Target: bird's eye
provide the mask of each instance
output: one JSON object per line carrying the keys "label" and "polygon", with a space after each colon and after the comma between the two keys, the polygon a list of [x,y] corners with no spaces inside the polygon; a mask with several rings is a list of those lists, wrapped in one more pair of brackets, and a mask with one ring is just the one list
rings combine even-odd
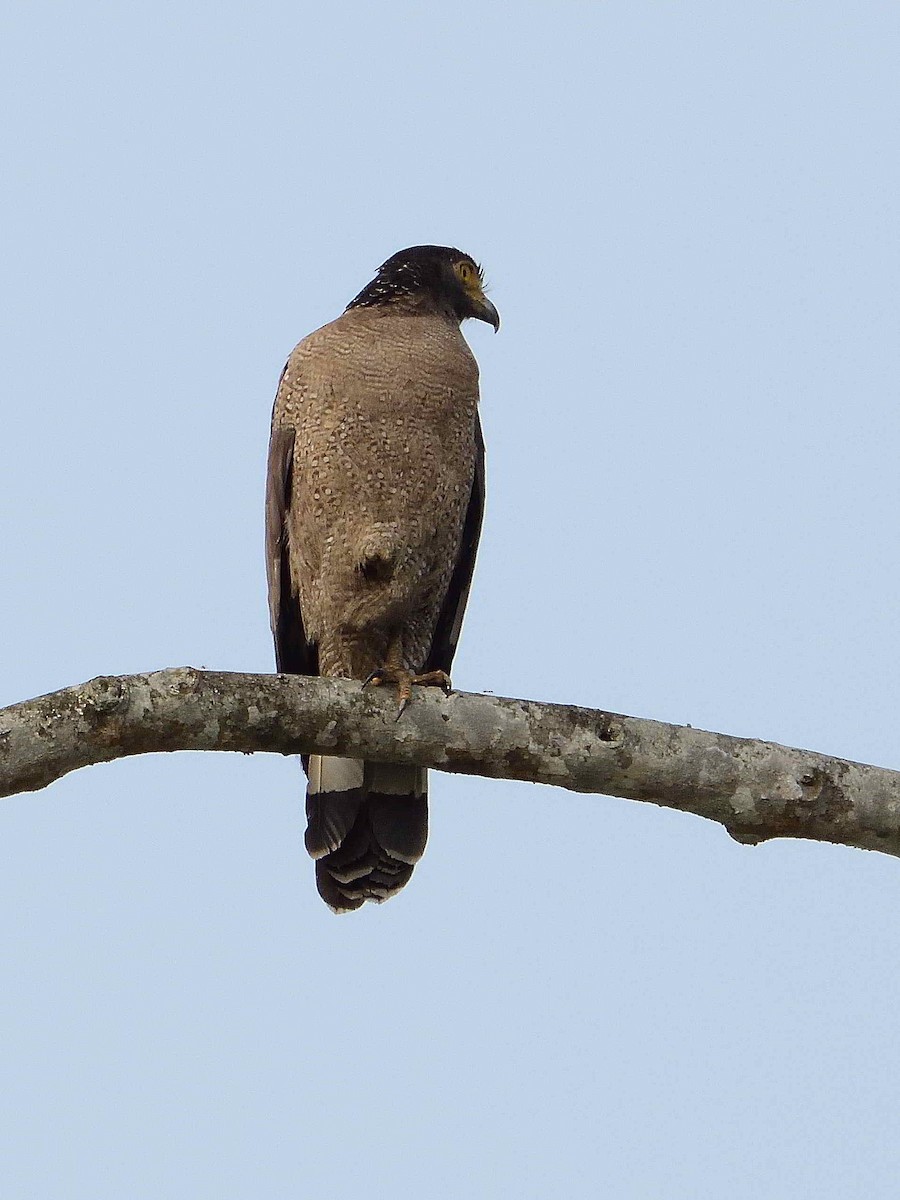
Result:
{"label": "bird's eye", "polygon": [[457,271],[462,282],[464,283],[468,283],[472,280],[474,273],[470,264],[464,261],[457,264]]}

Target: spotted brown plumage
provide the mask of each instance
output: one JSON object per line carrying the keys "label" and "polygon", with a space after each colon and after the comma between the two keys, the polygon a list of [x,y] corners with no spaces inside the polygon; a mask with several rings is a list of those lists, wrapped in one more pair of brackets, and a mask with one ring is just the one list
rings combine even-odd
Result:
{"label": "spotted brown plumage", "polygon": [[[266,511],[269,600],[278,671],[395,683],[404,700],[413,682],[441,682],[452,663],[471,581],[483,510],[484,452],[478,414],[478,368],[459,327],[468,316],[499,326],[497,311],[484,295],[480,270],[469,256],[448,247],[419,246],[392,255],[339,318],[303,339],[289,357],[276,395],[270,444]],[[408,881],[427,838],[427,773],[419,768],[313,755],[308,762],[306,847],[315,860],[318,892],[334,911],[343,912],[389,898]]]}

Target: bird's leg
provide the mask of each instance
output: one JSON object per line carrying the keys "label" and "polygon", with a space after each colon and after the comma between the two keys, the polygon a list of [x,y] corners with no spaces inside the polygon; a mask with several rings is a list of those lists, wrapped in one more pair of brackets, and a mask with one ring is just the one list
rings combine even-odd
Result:
{"label": "bird's leg", "polygon": [[413,686],[439,686],[448,695],[451,689],[450,677],[442,670],[431,671],[423,674],[414,674],[403,665],[400,637],[395,637],[390,641],[384,665],[373,670],[364,682],[363,687],[370,685],[377,686],[389,683],[396,685],[399,707],[397,717],[398,721],[411,698]]}

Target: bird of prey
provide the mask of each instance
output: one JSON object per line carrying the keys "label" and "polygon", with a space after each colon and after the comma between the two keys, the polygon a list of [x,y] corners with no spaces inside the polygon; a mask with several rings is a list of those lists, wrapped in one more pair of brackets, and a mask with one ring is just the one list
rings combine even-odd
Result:
{"label": "bird of prey", "polygon": [[[393,254],[338,318],[303,339],[289,356],[275,399],[268,463],[266,530],[269,603],[278,672],[343,677],[396,686],[401,713],[414,684],[438,684],[446,689],[473,572],[484,500],[484,450],[478,414],[478,367],[459,327],[466,317],[500,327],[497,310],[484,294],[482,271],[470,256],[450,247],[417,246]],[[315,860],[318,893],[336,913],[357,909],[367,900],[382,902],[404,887],[424,850],[427,836],[426,772],[421,768],[315,755],[304,762],[308,775],[306,848]]]}

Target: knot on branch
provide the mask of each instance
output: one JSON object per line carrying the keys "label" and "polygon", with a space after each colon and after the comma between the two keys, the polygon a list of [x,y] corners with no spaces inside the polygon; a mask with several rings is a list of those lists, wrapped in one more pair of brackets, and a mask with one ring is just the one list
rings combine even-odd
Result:
{"label": "knot on branch", "polygon": [[128,690],[125,680],[117,677],[100,676],[90,681],[83,689],[76,709],[89,722],[93,724],[103,723],[111,716],[125,708],[128,701]]}

